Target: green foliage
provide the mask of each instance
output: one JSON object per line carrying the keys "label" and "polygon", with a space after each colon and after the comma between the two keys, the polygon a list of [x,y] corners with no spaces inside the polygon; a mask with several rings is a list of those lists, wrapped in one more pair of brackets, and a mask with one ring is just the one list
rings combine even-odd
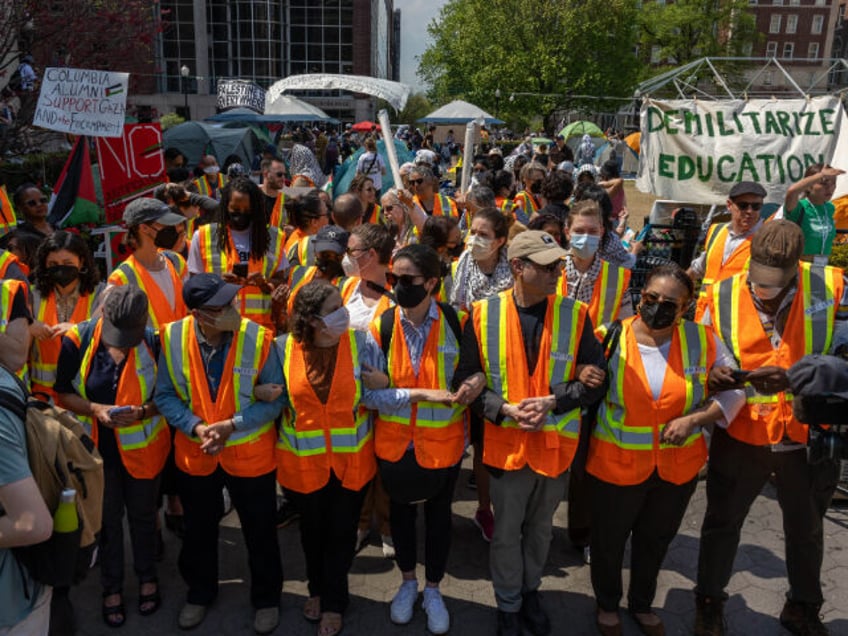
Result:
{"label": "green foliage", "polygon": [[848,244],[834,244],[831,253],[828,264],[832,266],[841,268],[848,271]]}
{"label": "green foliage", "polygon": [[181,116],[174,112],[161,115],[159,122],[161,127],[162,132],[170,128],[178,125],[185,122],[185,118]]}
{"label": "green foliage", "polygon": [[44,183],[55,184],[68,157],[68,151],[53,153],[34,153],[25,155],[20,161],[4,161],[0,167],[0,182],[6,185],[10,197],[16,188],[25,183],[31,182],[38,184]]}
{"label": "green foliage", "polygon": [[407,124],[413,127],[417,126],[416,121],[426,116],[435,109],[435,108],[424,93],[412,93],[409,97],[405,106],[393,119],[399,124]]}
{"label": "green foliage", "polygon": [[[460,97],[508,120],[515,120],[529,112],[545,117],[558,106],[579,106],[580,100],[573,95],[616,97],[631,95],[640,69],[640,61],[632,54],[638,37],[636,3],[631,0],[551,0],[536,3],[523,0],[449,0],[438,16],[428,27],[431,43],[421,57],[418,74],[430,87],[429,98],[438,105]],[[502,93],[498,101],[494,95],[497,89]],[[593,107],[604,106],[593,101]]]}

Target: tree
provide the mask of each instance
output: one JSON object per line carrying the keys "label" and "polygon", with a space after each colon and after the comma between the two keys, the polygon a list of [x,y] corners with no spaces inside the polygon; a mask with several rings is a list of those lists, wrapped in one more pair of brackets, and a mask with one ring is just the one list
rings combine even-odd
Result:
{"label": "tree", "polygon": [[[528,112],[548,116],[556,107],[581,105],[581,95],[601,97],[631,96],[641,65],[633,53],[639,32],[636,26],[636,3],[631,0],[552,0],[536,3],[519,0],[450,0],[427,28],[432,42],[421,57],[418,74],[430,87],[429,97],[436,105],[463,98],[491,112],[498,110],[501,118],[517,118]],[[494,92],[499,89],[501,97],[497,99]]]}
{"label": "tree", "polygon": [[418,119],[426,117],[434,108],[430,101],[424,93],[414,93],[409,96],[405,107],[396,115],[397,123],[402,124],[408,124],[414,128]]}
{"label": "tree", "polygon": [[653,75],[668,68],[683,65],[698,58],[720,56],[734,57],[750,55],[760,36],[757,31],[755,16],[748,10],[749,0],[677,0],[673,3],[646,2],[638,14],[638,23],[640,31],[640,56],[644,62],[652,64],[648,74]]}

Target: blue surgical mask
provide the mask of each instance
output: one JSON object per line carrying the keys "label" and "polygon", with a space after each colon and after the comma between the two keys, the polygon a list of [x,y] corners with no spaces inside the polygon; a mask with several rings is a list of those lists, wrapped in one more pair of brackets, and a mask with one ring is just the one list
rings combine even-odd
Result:
{"label": "blue surgical mask", "polygon": [[598,250],[600,243],[600,237],[596,235],[582,234],[571,234],[570,241],[570,248],[573,254],[578,257],[584,259],[592,258]]}

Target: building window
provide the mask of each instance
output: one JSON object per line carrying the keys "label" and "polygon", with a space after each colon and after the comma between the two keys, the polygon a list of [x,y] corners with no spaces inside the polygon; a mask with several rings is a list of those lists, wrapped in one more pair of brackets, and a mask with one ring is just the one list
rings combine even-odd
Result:
{"label": "building window", "polygon": [[797,30],[798,18],[798,14],[791,14],[787,16],[786,29],[786,34],[795,34]]}
{"label": "building window", "polygon": [[815,15],[813,17],[811,31],[812,34],[821,34],[823,29],[824,15]]}
{"label": "building window", "polygon": [[784,4],[783,0],[773,0],[772,4],[776,6],[779,6]]}
{"label": "building window", "polygon": [[815,5],[818,6],[826,6],[826,0],[815,0]]}
{"label": "building window", "polygon": [[783,58],[788,59],[792,59],[794,52],[794,42],[785,42],[783,48]]}
{"label": "building window", "polygon": [[844,4],[840,4],[838,8],[838,14],[837,21],[840,25],[843,20],[844,20],[846,5]]}
{"label": "building window", "polygon": [[773,14],[771,17],[770,24],[769,33],[775,34],[780,33],[782,21],[782,14]]}
{"label": "building window", "polygon": [[769,41],[766,46],[766,56],[771,58],[777,56],[777,49],[778,43],[774,41]]}
{"label": "building window", "polygon": [[819,57],[819,42],[813,42],[809,44],[808,51],[808,58],[817,60]]}
{"label": "building window", "polygon": [[791,5],[789,6],[799,6],[800,4],[800,0],[790,0],[789,4]]}

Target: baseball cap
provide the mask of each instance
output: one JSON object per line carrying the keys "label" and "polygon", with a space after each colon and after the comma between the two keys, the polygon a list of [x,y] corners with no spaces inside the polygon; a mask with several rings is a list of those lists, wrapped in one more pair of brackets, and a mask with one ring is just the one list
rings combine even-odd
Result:
{"label": "baseball cap", "polygon": [[129,203],[124,210],[123,215],[123,221],[127,227],[133,227],[141,224],[155,221],[168,226],[175,226],[188,220],[183,216],[172,211],[170,207],[158,199],[147,197],[143,197],[134,200]]}
{"label": "baseball cap", "polygon": [[732,199],[745,194],[752,194],[764,198],[767,196],[767,192],[760,184],[749,181],[741,181],[733,185],[730,191],[728,197]]}
{"label": "baseball cap", "polygon": [[797,224],[787,220],[779,219],[764,224],[762,228],[754,234],[751,244],[749,271],[749,280],[760,285],[785,287],[794,276],[804,249],[804,241],[803,232]]}
{"label": "baseball cap", "polygon": [[127,285],[122,285],[111,288],[104,301],[102,318],[101,337],[104,342],[111,346],[119,348],[129,348],[137,346],[143,339],[148,319],[148,299],[144,291],[135,286]]}
{"label": "baseball cap", "polygon": [[200,273],[189,278],[184,284],[182,293],[184,302],[189,309],[198,309],[204,306],[221,307],[229,304],[242,286],[225,282],[218,274]]}
{"label": "baseball cap", "polygon": [[537,230],[528,230],[522,232],[515,237],[509,245],[507,255],[509,260],[516,258],[526,258],[539,265],[547,265],[565,257],[567,253],[559,245],[553,237],[546,232]]}
{"label": "baseball cap", "polygon": [[315,254],[325,251],[331,251],[339,254],[343,254],[347,247],[349,233],[338,226],[334,225],[324,225],[317,233],[313,242]]}
{"label": "baseball cap", "polygon": [[556,168],[559,171],[566,173],[570,175],[574,173],[574,166],[573,162],[565,160],[559,163]]}

